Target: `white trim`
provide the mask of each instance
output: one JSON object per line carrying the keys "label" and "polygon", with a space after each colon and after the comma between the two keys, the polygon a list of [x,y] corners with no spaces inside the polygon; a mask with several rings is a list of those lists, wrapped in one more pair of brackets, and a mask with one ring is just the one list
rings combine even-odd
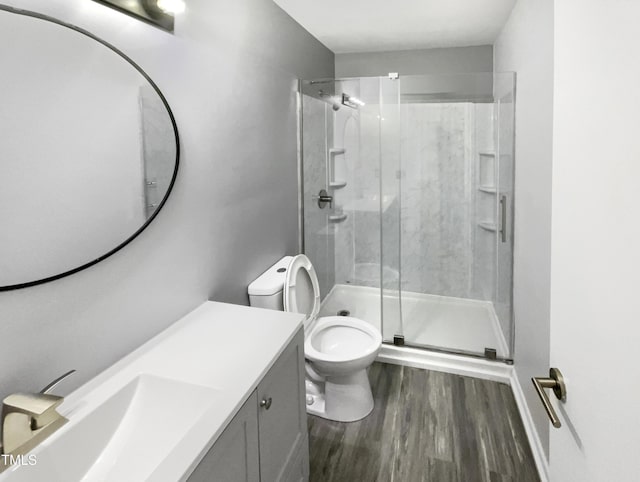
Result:
{"label": "white trim", "polygon": [[425,369],[490,380],[510,384],[513,367],[501,362],[492,362],[481,359],[460,356],[407,347],[400,347],[384,344],[376,361]]}
{"label": "white trim", "polygon": [[510,383],[512,390],[529,442],[540,478],[542,482],[549,482],[549,467],[547,458],[537,430],[536,429],[518,377],[516,369],[511,372],[511,378]]}
{"label": "white trim", "polygon": [[499,362],[494,362],[468,357],[453,355],[406,347],[383,345],[376,361],[387,363],[437,371],[478,378],[509,384],[512,390],[518,410],[520,414],[540,478],[542,482],[549,482],[549,465],[542,444],[532,419],[515,367]]}

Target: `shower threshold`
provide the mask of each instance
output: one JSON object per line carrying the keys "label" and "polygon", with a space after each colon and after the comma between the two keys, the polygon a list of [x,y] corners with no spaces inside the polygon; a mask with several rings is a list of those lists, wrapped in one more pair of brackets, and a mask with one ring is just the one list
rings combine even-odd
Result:
{"label": "shower threshold", "polygon": [[394,336],[403,335],[405,347],[417,348],[447,354],[485,358],[485,349],[494,349],[498,361],[510,361],[507,342],[491,302],[410,292],[402,292],[402,320],[397,292],[392,290],[384,290],[382,304],[380,300],[380,288],[340,284],[334,286],[323,302],[320,312],[320,316],[334,315],[341,310],[348,310],[352,316],[362,319],[382,330],[384,343],[393,343]]}

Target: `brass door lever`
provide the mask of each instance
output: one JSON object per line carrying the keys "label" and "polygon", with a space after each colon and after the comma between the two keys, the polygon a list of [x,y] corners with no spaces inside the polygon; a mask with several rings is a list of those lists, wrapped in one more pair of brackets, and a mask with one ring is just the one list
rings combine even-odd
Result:
{"label": "brass door lever", "polygon": [[550,368],[549,377],[533,377],[532,381],[537,392],[550,419],[552,424],[556,428],[561,428],[561,423],[544,389],[552,389],[555,395],[558,400],[566,400],[566,386],[564,382],[564,379],[559,369],[555,368]]}

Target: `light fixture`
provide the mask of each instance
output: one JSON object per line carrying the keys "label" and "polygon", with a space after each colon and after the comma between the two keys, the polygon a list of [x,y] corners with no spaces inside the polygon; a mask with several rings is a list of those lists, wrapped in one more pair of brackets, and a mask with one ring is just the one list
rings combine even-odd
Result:
{"label": "light fixture", "polygon": [[186,7],[184,0],[157,0],[157,5],[160,9],[166,13],[171,14],[178,14],[184,12]]}
{"label": "light fixture", "polygon": [[94,0],[94,1],[115,9],[138,19],[170,32],[174,32],[174,14],[184,11],[185,7],[184,0]]}

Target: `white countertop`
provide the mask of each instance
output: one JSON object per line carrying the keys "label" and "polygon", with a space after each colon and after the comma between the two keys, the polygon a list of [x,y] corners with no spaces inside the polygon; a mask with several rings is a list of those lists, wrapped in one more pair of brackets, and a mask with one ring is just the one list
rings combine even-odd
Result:
{"label": "white countertop", "polygon": [[[159,462],[156,469],[146,480],[155,481],[174,481],[186,479],[217,439],[297,332],[302,327],[303,315],[214,302],[206,302],[65,398],[59,412],[70,420],[68,424],[35,449],[34,454],[44,446],[55,447],[56,438],[110,397],[142,374],[176,380],[216,390],[219,394],[217,401],[193,425],[166,458]],[[167,417],[179,416],[181,407],[177,405]],[[17,471],[28,471],[30,467],[19,467]],[[157,423],[164,423],[161,416]]]}

